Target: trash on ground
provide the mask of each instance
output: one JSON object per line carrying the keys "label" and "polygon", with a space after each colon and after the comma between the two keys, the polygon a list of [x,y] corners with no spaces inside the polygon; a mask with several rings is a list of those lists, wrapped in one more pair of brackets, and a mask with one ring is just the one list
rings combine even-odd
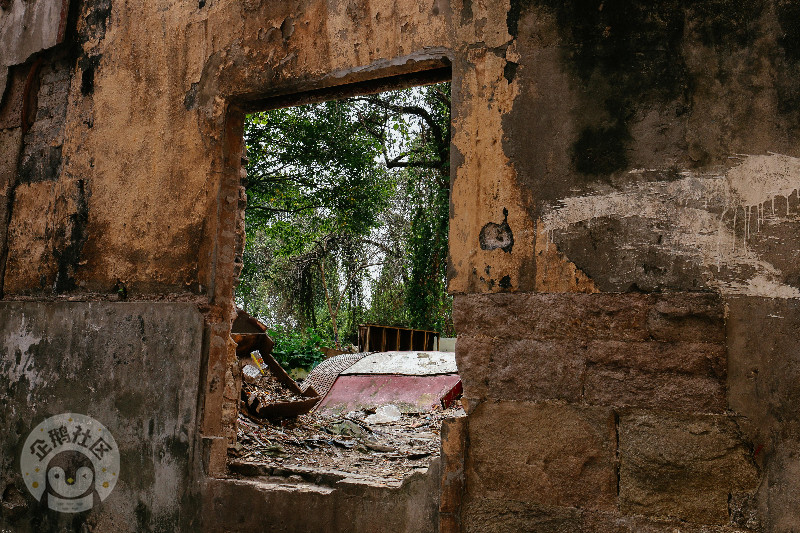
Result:
{"label": "trash on ground", "polygon": [[244,407],[250,416],[262,419],[277,419],[296,416],[309,411],[319,402],[320,397],[312,386],[302,390],[271,355],[274,344],[266,332],[266,326],[240,309],[233,328],[232,337],[238,345],[236,351],[242,375],[241,399]]}
{"label": "trash on ground", "polygon": [[253,384],[257,383],[262,376],[262,372],[256,367],[252,365],[245,365],[242,369],[242,377],[245,383],[249,384]]}
{"label": "trash on ground", "polygon": [[[301,401],[308,399],[301,394],[293,391],[279,382],[270,372],[263,375],[259,373],[251,384],[246,378],[242,388],[248,406],[253,406],[255,402],[264,405],[273,403]],[[243,370],[243,376],[247,376]]]}

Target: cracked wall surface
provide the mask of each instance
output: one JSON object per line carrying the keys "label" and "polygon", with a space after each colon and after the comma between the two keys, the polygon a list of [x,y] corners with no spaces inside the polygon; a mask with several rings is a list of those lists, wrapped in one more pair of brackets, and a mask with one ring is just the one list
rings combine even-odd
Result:
{"label": "cracked wall surface", "polygon": [[[0,307],[10,313],[19,299],[54,311],[63,299],[82,309],[112,299],[120,307],[180,301],[199,310],[205,325],[195,336],[201,356],[197,365],[179,366],[185,379],[199,383],[192,437],[180,475],[199,484],[198,501],[221,509],[241,495],[261,492],[224,484],[226,448],[235,434],[237,369],[229,333],[243,238],[242,117],[249,110],[352,93],[448,70],[452,76],[453,126],[449,279],[468,417],[449,426],[443,445],[441,531],[793,531],[799,529],[797,391],[798,354],[792,333],[799,318],[798,223],[800,215],[800,9],[787,0],[655,0],[426,0],[157,1],[0,2],[1,47],[0,168]],[[154,485],[137,488],[142,503],[117,501],[113,510],[153,529],[177,500]],[[28,514],[31,502],[8,460],[3,467],[3,525]],[[23,433],[54,408],[20,404],[7,421]],[[115,355],[94,344],[68,356],[103,362]],[[38,328],[55,339],[73,325],[44,319]],[[47,374],[35,386],[65,391],[63,377]],[[18,457],[20,442],[4,440],[2,457]],[[102,411],[136,425],[143,413]],[[122,398],[140,385],[125,381],[109,395]],[[146,368],[140,379],[160,384],[166,377]],[[6,365],[0,379],[19,381],[18,368]],[[16,341],[7,334],[0,341],[7,349]]]}

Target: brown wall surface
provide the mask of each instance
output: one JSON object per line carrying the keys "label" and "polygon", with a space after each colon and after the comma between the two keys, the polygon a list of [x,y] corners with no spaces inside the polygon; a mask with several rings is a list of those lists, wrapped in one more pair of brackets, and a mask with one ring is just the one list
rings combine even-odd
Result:
{"label": "brown wall surface", "polygon": [[[260,492],[214,482],[225,473],[226,446],[235,435],[237,373],[230,331],[233,289],[241,264],[243,191],[240,185],[242,117],[246,111],[283,102],[298,92],[314,98],[373,88],[389,78],[449,67],[454,85],[449,288],[454,295],[458,358],[469,415],[446,442],[441,531],[794,531],[800,529],[796,404],[797,345],[792,334],[800,317],[800,8],[789,0],[502,0],[319,0],[83,1],[0,2],[0,36],[14,35],[14,52],[0,51],[5,76],[0,107],[0,298],[36,302],[46,310],[67,298],[80,308],[101,300],[186,301],[204,315],[201,364],[182,368],[187,380],[199,380],[195,433],[183,471],[220,504]],[[23,488],[1,487],[4,522],[34,503]],[[54,412],[46,404],[31,404],[14,412],[32,422]],[[19,344],[9,333],[0,339],[11,359],[30,355]],[[98,346],[73,357],[114,358]],[[43,27],[8,30],[21,19]],[[74,326],[54,321],[50,336]],[[130,394],[138,384],[127,383],[112,395]],[[177,497],[159,493],[160,504],[170,507]],[[6,365],[0,375],[10,381],[17,367]],[[152,372],[141,379],[158,383],[165,378]],[[157,529],[156,517],[143,515],[147,527]],[[47,3],[48,18],[31,15]],[[63,40],[52,31],[64,20]],[[67,378],[48,374],[53,387]]]}

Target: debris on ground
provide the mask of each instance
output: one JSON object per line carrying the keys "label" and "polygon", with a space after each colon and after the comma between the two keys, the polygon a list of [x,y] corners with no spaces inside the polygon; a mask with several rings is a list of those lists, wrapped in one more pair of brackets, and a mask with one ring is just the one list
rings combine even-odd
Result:
{"label": "debris on ground", "polygon": [[370,424],[385,424],[398,421],[401,417],[401,411],[394,405],[389,404],[379,407],[374,414],[367,416],[366,422]]}
{"label": "debris on ground", "polygon": [[248,365],[242,371],[244,376],[248,376],[247,371],[248,367],[255,370],[258,374],[255,378],[252,383],[248,382],[246,377],[242,385],[243,394],[246,398],[247,405],[251,407],[257,403],[263,405],[284,402],[290,402],[306,400],[307,398],[300,394],[294,392],[279,382],[277,378],[269,372],[263,374],[255,367]]}
{"label": "debris on ground", "polygon": [[399,481],[416,470],[427,468],[431,460],[440,454],[440,431],[442,419],[465,416],[460,406],[443,409],[437,407],[426,413],[405,413],[391,421],[376,423],[368,421],[373,413],[366,410],[348,412],[343,416],[339,416],[315,412],[280,421],[269,422],[250,418],[240,413],[237,443],[230,451],[230,455],[241,463],[257,464],[291,470],[292,467],[339,471],[389,481]]}
{"label": "debris on ground", "polygon": [[[382,483],[400,482],[415,471],[427,468],[440,451],[440,431],[443,418],[465,416],[459,402],[460,380],[455,371],[454,354],[412,352],[405,354],[341,354],[324,361],[313,370],[299,387],[270,356],[265,357],[268,372],[249,364],[242,367],[242,404],[236,445],[230,449],[230,455],[238,470],[296,472],[313,470],[322,473],[336,472],[373,479]],[[404,375],[379,375],[387,357],[398,363],[390,368]],[[342,375],[361,360],[366,374]],[[358,379],[363,378],[380,390],[378,395]],[[337,405],[335,409],[324,406],[320,396]],[[346,382],[337,397],[335,386],[339,381]],[[348,380],[354,381],[355,387],[348,387]],[[318,402],[317,408],[305,415]]]}
{"label": "debris on ground", "polygon": [[256,367],[252,365],[247,365],[242,368],[242,377],[244,382],[250,384],[254,385],[259,380],[263,373]]}
{"label": "debris on ground", "polygon": [[253,418],[263,420],[278,420],[309,412],[320,399],[312,387],[303,390],[294,382],[271,356],[266,355],[266,362],[260,357],[254,359],[259,366],[245,365],[241,368],[242,378],[241,398],[243,407]]}

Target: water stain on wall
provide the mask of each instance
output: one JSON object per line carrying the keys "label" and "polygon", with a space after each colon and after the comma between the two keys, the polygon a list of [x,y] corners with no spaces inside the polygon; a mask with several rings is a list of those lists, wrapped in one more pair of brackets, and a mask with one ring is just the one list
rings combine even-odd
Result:
{"label": "water stain on wall", "polygon": [[[670,272],[695,269],[696,273],[687,290],[719,290],[723,293],[790,298],[800,296],[800,289],[794,272],[798,246],[796,232],[779,230],[800,223],[800,159],[780,154],[732,156],[730,167],[703,171],[683,171],[676,180],[670,170],[633,170],[628,173],[637,178],[627,185],[619,187],[598,185],[593,193],[565,198],[544,215],[542,221],[550,242],[556,245],[604,291],[623,291],[631,289],[630,279],[642,278],[648,290],[656,290],[673,282]],[[601,238],[602,233],[612,240],[602,246],[607,255],[599,258],[580,250],[592,250],[591,240]],[[612,268],[628,265],[627,276],[611,276]],[[628,278],[622,286],[616,278]],[[613,224],[613,232],[603,232]]]}

